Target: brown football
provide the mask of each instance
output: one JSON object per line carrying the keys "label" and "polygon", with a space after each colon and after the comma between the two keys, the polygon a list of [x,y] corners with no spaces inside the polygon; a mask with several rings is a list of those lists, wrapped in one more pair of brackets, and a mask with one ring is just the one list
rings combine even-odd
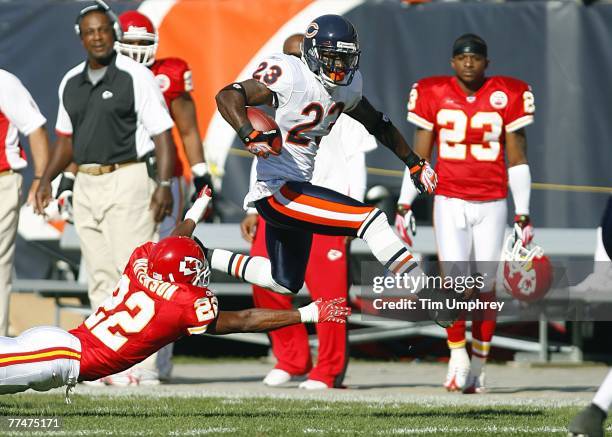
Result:
{"label": "brown football", "polygon": [[282,149],[282,139],[280,129],[274,119],[267,115],[266,113],[259,109],[254,107],[247,107],[247,116],[254,129],[264,132],[276,129],[277,130],[277,134],[270,145],[273,151],[280,154]]}

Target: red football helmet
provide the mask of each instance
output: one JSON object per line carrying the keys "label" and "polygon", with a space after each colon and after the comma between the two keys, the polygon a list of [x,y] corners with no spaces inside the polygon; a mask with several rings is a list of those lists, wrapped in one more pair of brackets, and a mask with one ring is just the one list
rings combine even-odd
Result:
{"label": "red football helmet", "polygon": [[148,275],[154,279],[169,282],[182,283],[186,283],[202,287],[207,287],[210,277],[210,270],[209,265],[205,257],[203,250],[198,243],[189,237],[171,236],[165,238],[160,241],[152,248],[148,261]]}
{"label": "red football helmet", "polygon": [[122,39],[114,44],[117,51],[132,58],[136,61],[150,67],[154,63],[156,51],[158,46],[158,37],[154,26],[150,19],[141,13],[133,10],[122,13],[119,17],[119,21],[123,34]]}
{"label": "red football helmet", "polygon": [[550,260],[544,253],[543,249],[539,246],[531,244],[526,247],[523,246],[520,239],[516,239],[512,233],[507,238],[504,245],[504,249],[502,257],[503,263],[503,282],[505,290],[519,301],[532,302],[542,299],[551,287],[553,279],[553,272]]}

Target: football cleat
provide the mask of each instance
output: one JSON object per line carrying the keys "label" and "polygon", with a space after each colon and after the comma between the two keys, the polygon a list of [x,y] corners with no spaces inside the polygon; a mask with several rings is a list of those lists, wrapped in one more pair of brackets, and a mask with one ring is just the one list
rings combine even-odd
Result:
{"label": "football cleat", "polygon": [[459,357],[455,358],[451,357],[448,364],[448,370],[446,379],[444,386],[448,392],[462,391],[466,385],[470,370],[470,363],[469,358],[466,353],[465,357]]}
{"label": "football cleat", "polygon": [[568,428],[568,435],[578,437],[604,437],[604,424],[606,417],[605,412],[595,405],[591,404],[580,412],[580,413],[573,418]]}
{"label": "football cleat", "polygon": [[474,374],[471,371],[469,374],[465,386],[462,390],[463,394],[469,394],[484,393],[486,392],[485,379],[485,372],[483,371],[479,376]]}

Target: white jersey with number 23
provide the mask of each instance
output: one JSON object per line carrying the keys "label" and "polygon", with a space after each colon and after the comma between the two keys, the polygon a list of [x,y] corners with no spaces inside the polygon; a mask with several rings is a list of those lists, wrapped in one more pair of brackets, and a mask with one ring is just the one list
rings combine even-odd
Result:
{"label": "white jersey with number 23", "polygon": [[271,156],[267,159],[259,159],[257,166],[257,181],[245,198],[245,206],[251,206],[255,201],[273,194],[287,181],[307,181],[311,179],[320,138],[327,135],[342,112],[351,111],[362,98],[362,78],[360,72],[356,72],[350,85],[344,86],[326,87],[318,76],[312,72],[300,58],[291,55],[275,54],[263,59],[252,76],[275,93],[277,106],[275,119],[280,129],[283,141],[282,153],[278,156]]}

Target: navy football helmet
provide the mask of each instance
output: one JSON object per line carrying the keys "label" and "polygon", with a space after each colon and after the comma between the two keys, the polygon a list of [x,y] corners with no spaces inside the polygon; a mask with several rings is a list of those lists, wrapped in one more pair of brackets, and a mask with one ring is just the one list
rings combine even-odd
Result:
{"label": "navy football helmet", "polygon": [[303,45],[303,53],[304,59],[310,70],[321,78],[326,85],[333,86],[339,85],[346,86],[350,84],[359,65],[360,53],[358,35],[353,25],[341,15],[322,15],[309,24],[306,30]]}

